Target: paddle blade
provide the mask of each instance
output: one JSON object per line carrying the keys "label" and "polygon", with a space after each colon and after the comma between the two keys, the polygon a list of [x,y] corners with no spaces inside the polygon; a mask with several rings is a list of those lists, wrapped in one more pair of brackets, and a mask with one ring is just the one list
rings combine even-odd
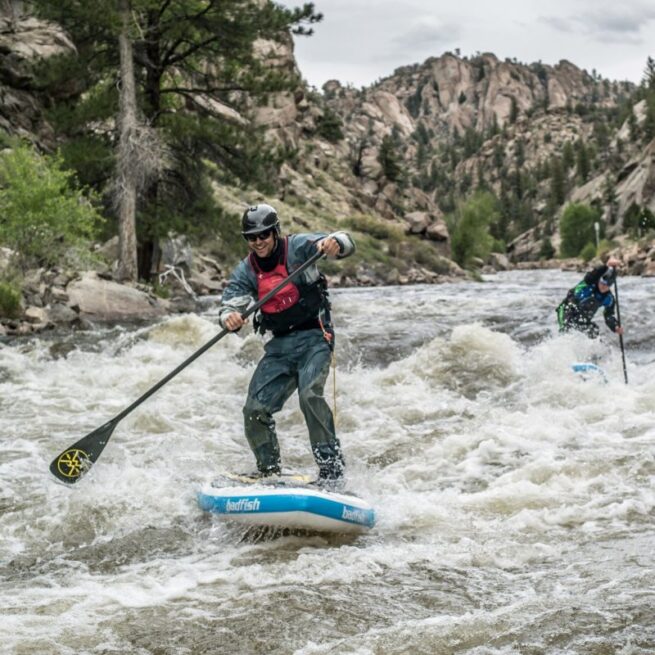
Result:
{"label": "paddle blade", "polygon": [[115,429],[116,422],[110,421],[87,435],[58,455],[50,464],[50,472],[61,481],[68,484],[74,484],[86,474],[99,457]]}

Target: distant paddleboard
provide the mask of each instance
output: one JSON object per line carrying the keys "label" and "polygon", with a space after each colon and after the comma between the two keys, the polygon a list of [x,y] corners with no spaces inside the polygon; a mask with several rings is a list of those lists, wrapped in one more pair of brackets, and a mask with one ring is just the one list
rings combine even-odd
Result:
{"label": "distant paddleboard", "polygon": [[574,372],[580,375],[581,378],[585,380],[601,380],[608,383],[608,379],[603,369],[595,364],[591,363],[574,363],[570,366]]}
{"label": "distant paddleboard", "polygon": [[214,481],[203,486],[197,496],[198,503],[201,509],[218,515],[221,519],[250,526],[291,528],[340,533],[365,533],[375,525],[375,511],[366,501],[349,493],[328,491],[317,486],[310,477],[300,474],[286,474],[261,478],[227,473],[221,475]]}

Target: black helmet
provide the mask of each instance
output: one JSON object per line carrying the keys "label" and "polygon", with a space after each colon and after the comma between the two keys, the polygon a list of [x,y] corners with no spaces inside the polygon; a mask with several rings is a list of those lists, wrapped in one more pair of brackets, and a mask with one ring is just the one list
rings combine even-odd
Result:
{"label": "black helmet", "polygon": [[606,271],[600,279],[599,281],[609,287],[613,285],[616,279],[616,270],[612,267],[608,267]]}
{"label": "black helmet", "polygon": [[244,213],[242,219],[242,234],[244,237],[248,235],[258,234],[274,228],[277,235],[279,235],[279,220],[276,210],[271,206],[267,204],[261,204],[248,208]]}

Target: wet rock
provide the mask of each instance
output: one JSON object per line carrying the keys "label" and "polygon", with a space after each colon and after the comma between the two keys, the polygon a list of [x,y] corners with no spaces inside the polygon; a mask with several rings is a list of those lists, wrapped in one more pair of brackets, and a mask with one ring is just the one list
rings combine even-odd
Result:
{"label": "wet rock", "polygon": [[68,285],[69,305],[71,309],[79,308],[79,313],[84,317],[90,317],[106,321],[110,321],[126,319],[149,319],[163,315],[165,311],[162,305],[157,299],[138,289],[133,287],[101,279],[96,273],[88,272],[82,275],[81,279],[75,281]]}
{"label": "wet rock", "polygon": [[58,324],[70,324],[78,318],[78,313],[66,304],[62,302],[55,302],[49,307],[48,314],[49,320]]}
{"label": "wet rock", "polygon": [[196,311],[197,307],[196,301],[188,295],[183,296],[179,296],[172,298],[169,302],[169,311],[177,313],[190,313]]}
{"label": "wet rock", "polygon": [[25,320],[32,324],[45,324],[47,321],[48,315],[46,311],[42,307],[30,306],[25,310],[24,315]]}
{"label": "wet rock", "polygon": [[507,256],[501,253],[491,253],[489,257],[489,265],[495,270],[507,271],[511,268],[509,260]]}
{"label": "wet rock", "polygon": [[49,349],[49,353],[53,359],[65,359],[70,352],[74,351],[76,347],[74,343],[66,342],[56,342],[51,345]]}

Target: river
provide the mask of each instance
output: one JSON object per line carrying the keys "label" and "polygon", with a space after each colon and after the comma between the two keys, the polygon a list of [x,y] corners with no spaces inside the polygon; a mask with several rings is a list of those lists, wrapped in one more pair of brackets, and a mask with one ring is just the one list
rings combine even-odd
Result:
{"label": "river", "polygon": [[[483,283],[335,290],[332,295],[337,327],[336,405],[338,428],[348,463],[348,487],[376,506],[378,523],[370,533],[356,538],[313,534],[252,534],[199,511],[194,493],[220,469],[247,471],[254,466],[243,437],[241,409],[249,379],[263,346],[253,334],[227,336],[121,422],[92,471],[74,487],[57,483],[47,470],[52,457],[123,409],[217,333],[215,306],[200,314],[170,317],[154,325],[9,341],[0,346],[0,652],[15,655],[250,655],[549,654],[638,655],[655,653],[655,281],[637,278],[619,278],[629,384],[624,383],[620,345],[598,316],[602,337],[594,343],[579,335],[556,335],[554,307],[580,276],[556,271],[523,271],[488,276]],[[314,470],[304,425],[295,395],[278,417],[283,464],[295,469]],[[597,361],[609,379],[581,379],[569,366],[575,361]],[[325,393],[333,404],[331,377]]]}

